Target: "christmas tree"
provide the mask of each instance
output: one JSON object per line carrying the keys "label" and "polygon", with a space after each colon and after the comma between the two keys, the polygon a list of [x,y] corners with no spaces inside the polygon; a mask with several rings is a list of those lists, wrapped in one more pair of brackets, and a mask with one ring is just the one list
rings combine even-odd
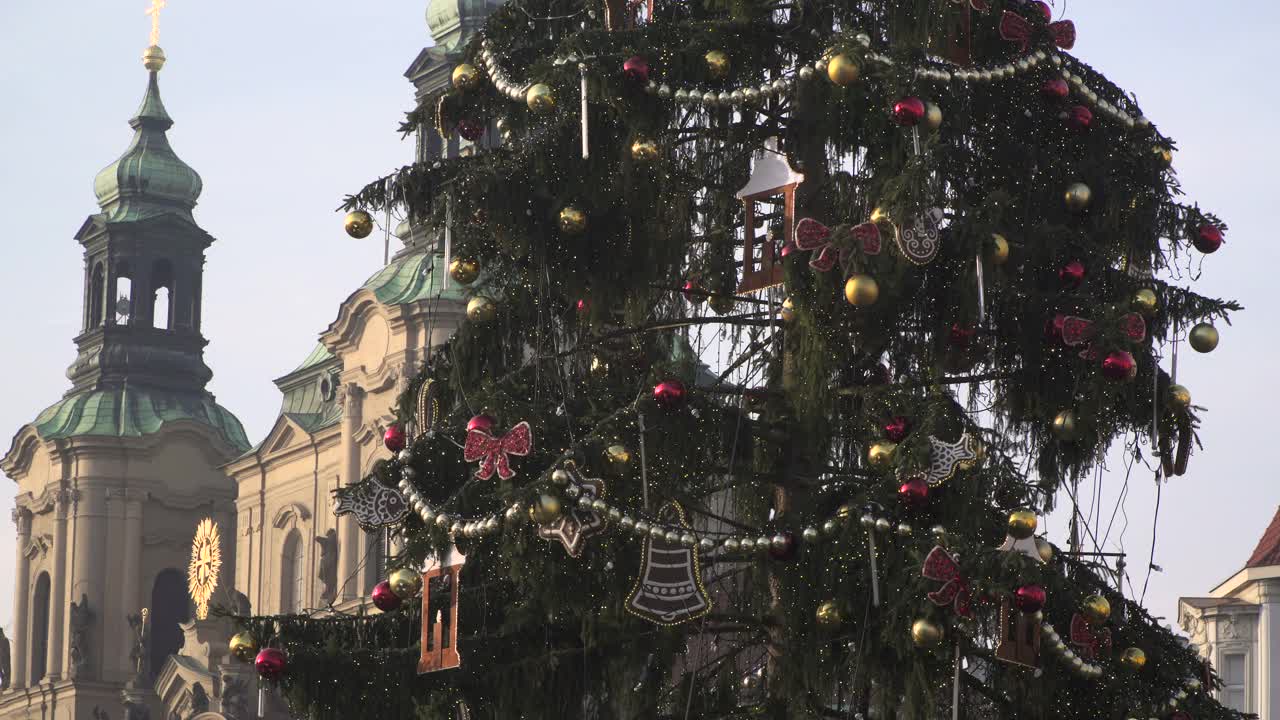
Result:
{"label": "christmas tree", "polygon": [[471,45],[448,90],[423,101],[403,128],[477,141],[471,155],[403,168],[346,199],[356,232],[372,212],[396,211],[446,238],[450,277],[469,292],[465,323],[430,359],[403,398],[386,442],[394,456],[338,499],[373,531],[388,527],[398,546],[390,579],[372,596],[381,614],[241,618],[235,649],[282,689],[296,715],[320,718],[1234,718],[1212,698],[1213,670],[1123,593],[1105,560],[1084,551],[1087,524],[1062,548],[1037,535],[1037,521],[1120,440],[1155,457],[1162,480],[1186,473],[1199,419],[1188,392],[1165,370],[1179,342],[1208,353],[1235,303],[1201,296],[1176,282],[1223,244],[1224,222],[1184,201],[1170,166],[1173,146],[1127,93],[1071,54],[1077,28],[1044,3],[1021,0],[695,1],[528,0],[498,9]]}

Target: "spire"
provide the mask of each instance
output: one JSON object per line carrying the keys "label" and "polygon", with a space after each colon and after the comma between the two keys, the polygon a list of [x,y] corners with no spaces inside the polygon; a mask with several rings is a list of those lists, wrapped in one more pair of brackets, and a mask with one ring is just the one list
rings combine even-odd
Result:
{"label": "spire", "polygon": [[148,85],[141,104],[129,123],[135,132],[132,142],[121,157],[98,173],[94,187],[99,205],[110,221],[121,222],[141,219],[167,213],[177,214],[189,218],[202,189],[202,182],[198,174],[178,157],[170,147],[166,132],[174,124],[161,101],[157,75],[165,62],[165,55],[159,47],[153,45],[143,53],[143,63],[149,74]]}

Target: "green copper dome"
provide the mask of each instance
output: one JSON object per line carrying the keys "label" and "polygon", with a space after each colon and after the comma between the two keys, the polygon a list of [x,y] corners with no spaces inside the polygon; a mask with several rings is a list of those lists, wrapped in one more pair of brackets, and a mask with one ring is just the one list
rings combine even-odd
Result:
{"label": "green copper dome", "polygon": [[98,203],[111,222],[141,219],[165,213],[175,213],[188,217],[202,190],[202,180],[195,170],[178,158],[169,143],[165,132],[174,124],[161,101],[158,85],[158,71],[151,71],[148,86],[141,105],[129,124],[135,131],[132,142],[121,157],[98,173],[95,179],[94,188]]}
{"label": "green copper dome", "polygon": [[502,5],[502,0],[429,0],[426,13],[426,21],[433,40],[438,47],[450,52],[467,42],[471,34],[482,28],[485,19],[493,10]]}
{"label": "green copper dome", "polygon": [[213,429],[233,450],[242,451],[250,446],[240,421],[229,411],[217,404],[209,393],[179,392],[129,385],[70,394],[42,412],[32,424],[40,437],[47,440],[82,436],[141,437],[156,433],[165,425],[181,421],[195,422]]}

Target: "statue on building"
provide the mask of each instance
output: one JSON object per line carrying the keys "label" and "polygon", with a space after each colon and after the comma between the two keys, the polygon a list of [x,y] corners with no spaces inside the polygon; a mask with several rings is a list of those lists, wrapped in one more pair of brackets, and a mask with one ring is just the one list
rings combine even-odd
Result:
{"label": "statue on building", "polygon": [[331,603],[336,596],[337,587],[338,539],[336,529],[330,528],[325,535],[314,538],[316,542],[320,547],[320,556],[318,572],[318,578],[323,586],[321,598],[325,603]]}
{"label": "statue on building", "polygon": [[147,679],[149,670],[148,666],[149,646],[148,610],[144,608],[140,614],[128,616],[128,622],[134,634],[134,642],[129,656],[134,668],[135,675],[134,682],[143,684]]}
{"label": "statue on building", "polygon": [[4,634],[3,628],[0,628],[0,692],[9,689],[12,683],[11,656],[10,642]]}
{"label": "statue on building", "polygon": [[210,703],[208,695],[202,684],[197,682],[192,686],[190,701],[190,715],[194,716],[208,711],[210,707]]}
{"label": "statue on building", "polygon": [[149,720],[149,710],[143,698],[126,693],[123,698],[124,720]]}
{"label": "statue on building", "polygon": [[221,703],[221,713],[230,720],[250,720],[248,700],[248,683],[240,677],[233,675],[224,675]]}
{"label": "statue on building", "polygon": [[69,658],[70,662],[69,673],[72,678],[80,677],[88,668],[89,658],[88,633],[92,618],[92,613],[88,606],[87,594],[83,594],[79,603],[74,602],[70,604],[69,631]]}

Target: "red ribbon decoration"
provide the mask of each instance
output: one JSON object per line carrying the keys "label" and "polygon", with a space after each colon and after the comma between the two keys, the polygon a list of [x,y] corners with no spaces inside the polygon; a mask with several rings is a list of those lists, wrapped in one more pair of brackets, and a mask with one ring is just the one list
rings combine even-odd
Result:
{"label": "red ribbon decoration", "polygon": [[937,605],[943,607],[953,604],[957,614],[966,617],[972,617],[972,594],[967,579],[961,574],[957,558],[940,546],[935,546],[926,557],[921,574],[926,579],[944,582],[943,586],[937,590],[927,594],[928,598]]}
{"label": "red ribbon decoration", "polygon": [[[1062,332],[1063,344],[1073,347],[1084,345],[1092,340],[1097,332],[1093,321],[1068,315],[1063,321]],[[1126,339],[1135,344],[1143,342],[1147,335],[1146,321],[1139,313],[1126,313],[1119,318],[1117,322]],[[1081,357],[1090,358],[1097,357],[1092,348],[1087,348],[1081,353]]]}
{"label": "red ribbon decoration", "polygon": [[[1027,52],[1030,46],[1034,32],[1034,26],[1026,19],[1014,12],[1006,10],[1002,17],[999,28],[1001,37],[1008,41],[1019,43],[1022,52]],[[1073,22],[1068,20],[1049,23],[1048,30],[1056,46],[1065,50],[1073,49],[1076,39],[1076,30]]]}
{"label": "red ribbon decoration", "polygon": [[474,429],[468,432],[463,452],[465,462],[481,461],[481,465],[475,474],[480,480],[488,480],[496,472],[501,479],[507,480],[517,475],[510,467],[510,455],[527,456],[532,448],[532,431],[527,421],[522,421],[504,436],[496,437],[484,430]]}
{"label": "red ribbon decoration", "polygon": [[1078,648],[1077,654],[1087,660],[1092,660],[1104,654],[1109,657],[1112,649],[1111,631],[1105,627],[1093,627],[1083,615],[1076,613],[1072,619],[1070,629],[1070,643]]}
{"label": "red ribbon decoration", "polygon": [[[847,259],[850,252],[847,248],[838,248],[830,239],[833,230],[817,221],[807,217],[798,222],[795,231],[795,242],[797,249],[804,251],[818,251],[810,259],[810,266],[821,272],[831,271],[838,259],[843,264]],[[873,223],[864,223],[853,228],[850,233],[860,242],[864,253],[868,255],[879,255],[882,245],[878,227]]]}

